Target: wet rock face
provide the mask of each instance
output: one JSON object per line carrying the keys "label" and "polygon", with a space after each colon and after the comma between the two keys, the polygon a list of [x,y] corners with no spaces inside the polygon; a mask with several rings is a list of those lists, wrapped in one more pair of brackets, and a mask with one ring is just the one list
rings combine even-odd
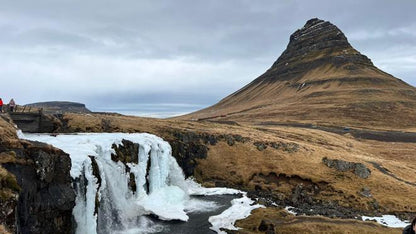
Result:
{"label": "wet rock face", "polygon": [[71,184],[71,178],[69,172],[71,167],[70,156],[61,151],[41,143],[35,142],[23,144],[22,149],[6,149],[9,150],[14,150],[16,153],[17,162],[10,162],[3,165],[8,171],[15,175],[17,182],[21,189],[18,200],[16,210],[16,233],[72,233],[72,210],[75,204],[75,194]]}
{"label": "wet rock face", "polygon": [[191,132],[180,132],[178,131],[173,133],[175,139],[169,140],[169,142],[172,148],[172,154],[176,159],[179,165],[182,169],[186,177],[193,175],[196,164],[196,159],[207,158],[208,148],[203,142],[208,142],[213,145],[217,143],[218,139],[211,135],[204,136],[202,137],[198,134]]}
{"label": "wet rock face", "polygon": [[52,115],[42,113],[44,112],[36,113],[26,113],[16,112],[8,113],[10,117],[13,121],[21,130],[25,132],[40,133],[48,133],[55,132],[62,128],[62,124],[60,120]]}
{"label": "wet rock face", "polygon": [[371,170],[367,168],[364,164],[360,163],[349,162],[341,160],[335,159],[329,159],[325,156],[322,160],[323,163],[330,168],[333,168],[337,170],[342,172],[351,171],[357,176],[364,179],[368,178],[371,174]]}
{"label": "wet rock face", "polygon": [[120,161],[124,163],[124,164],[129,163],[133,163],[138,164],[138,160],[139,144],[123,139],[122,141],[122,145],[119,145],[113,144],[111,148],[115,150],[115,154],[111,154],[111,159],[116,162]]}

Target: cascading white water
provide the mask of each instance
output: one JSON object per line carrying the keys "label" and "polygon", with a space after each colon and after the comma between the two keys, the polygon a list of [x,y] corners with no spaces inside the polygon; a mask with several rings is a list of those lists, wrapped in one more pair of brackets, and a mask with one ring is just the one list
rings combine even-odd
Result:
{"label": "cascading white water", "polygon": [[[171,155],[171,148],[169,144],[156,136],[148,134],[133,134],[109,133],[107,134],[93,134],[59,135],[55,137],[44,135],[38,135],[32,139],[51,144],[69,153],[72,161],[71,175],[76,181],[74,186],[77,193],[76,204],[73,212],[77,225],[77,233],[96,233],[98,229],[101,233],[105,232],[124,231],[137,227],[145,222],[141,216],[152,213],[165,220],[188,220],[185,210],[185,203],[188,199],[188,195],[184,176],[181,169]],[[134,174],[136,185],[136,190],[132,191],[128,184],[130,176],[126,171],[126,167],[123,163],[111,161],[111,154],[116,152],[111,148],[112,144],[121,144],[122,138],[139,144],[138,164],[128,163],[129,171]],[[92,160],[87,156],[92,156],[95,160],[99,169],[102,184],[98,184],[98,180],[93,174]],[[145,174],[150,160],[150,165],[147,179]]]}
{"label": "cascading white water", "polygon": [[[188,221],[187,212],[194,212],[199,209],[207,210],[214,210],[219,207],[213,202],[208,202],[195,199],[190,199],[189,195],[237,194],[242,191],[223,188],[203,188],[192,181],[185,180],[182,170],[172,156],[170,145],[159,137],[149,134],[138,134],[110,133],[65,135],[51,136],[47,135],[31,134],[24,135],[19,133],[20,138],[45,142],[63,150],[70,155],[72,165],[70,173],[74,180],[74,188],[76,192],[76,203],[73,212],[77,226],[76,233],[88,234],[101,233],[146,233],[160,231],[163,227],[155,224],[143,215],[152,214],[163,220],[177,220]],[[130,163],[114,162],[111,158],[111,154],[116,152],[112,148],[113,144],[120,145],[123,139],[139,144],[137,159],[138,163]],[[218,221],[212,222],[214,230],[219,231],[222,226],[232,226],[236,218],[228,217],[229,221],[224,224]],[[128,184],[130,180],[130,173],[134,174],[136,188],[133,192]],[[99,176],[94,175],[94,162],[98,168]],[[251,210],[260,206],[250,206],[251,202],[246,209]],[[126,164],[130,172],[126,173]]]}

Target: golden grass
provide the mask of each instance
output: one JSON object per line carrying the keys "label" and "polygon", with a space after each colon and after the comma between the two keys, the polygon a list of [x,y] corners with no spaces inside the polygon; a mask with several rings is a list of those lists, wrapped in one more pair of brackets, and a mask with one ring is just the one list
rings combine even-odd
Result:
{"label": "golden grass", "polygon": [[2,202],[12,198],[15,198],[20,190],[20,186],[17,183],[15,176],[9,172],[0,165],[0,199]]}
{"label": "golden grass", "polygon": [[3,234],[11,234],[11,232],[9,232],[3,224],[0,224],[0,233]]}
{"label": "golden grass", "polygon": [[[12,122],[8,118],[6,114],[0,114],[1,115],[0,118],[0,143],[2,143],[10,147],[11,148],[16,148],[20,146],[20,144],[17,138],[16,131],[16,130],[13,126],[10,122]],[[8,122],[4,119],[8,119],[9,122]]]}
{"label": "golden grass", "polygon": [[[271,82],[252,83],[244,87],[241,92],[230,95],[211,107],[183,116],[177,117],[177,119],[191,119],[212,118],[216,120],[225,120],[252,123],[265,121],[286,122],[317,123],[325,125],[346,126],[399,130],[414,129],[416,125],[416,88],[415,88],[372,66],[361,67],[357,70],[349,70],[345,66],[339,67],[329,64],[322,65],[298,75],[289,80],[279,80],[278,76]],[[299,87],[304,84],[303,88]]]}

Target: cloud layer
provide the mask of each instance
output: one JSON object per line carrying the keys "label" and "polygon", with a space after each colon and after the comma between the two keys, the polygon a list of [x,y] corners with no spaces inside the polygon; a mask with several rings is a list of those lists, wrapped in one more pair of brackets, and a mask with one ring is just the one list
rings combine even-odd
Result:
{"label": "cloud layer", "polygon": [[197,107],[210,105],[248,83],[269,68],[286,47],[291,33],[303,26],[308,19],[315,17],[331,21],[344,31],[353,46],[372,60],[377,67],[416,86],[416,4],[415,0],[389,1],[372,0],[362,1],[299,1],[293,0],[275,1],[221,0],[203,1],[182,0],[176,1],[114,1],[100,0],[82,1],[28,0],[24,1],[2,1],[0,5],[0,29],[2,33],[0,40],[0,81],[2,85],[0,96],[6,101],[12,97],[22,104],[41,101],[66,100],[84,102],[91,109],[116,108],[138,104],[181,103]]}

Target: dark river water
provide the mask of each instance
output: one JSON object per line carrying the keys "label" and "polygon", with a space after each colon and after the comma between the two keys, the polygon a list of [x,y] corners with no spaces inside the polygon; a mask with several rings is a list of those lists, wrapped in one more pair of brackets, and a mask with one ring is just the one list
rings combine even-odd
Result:
{"label": "dark river water", "polygon": [[212,201],[216,202],[219,206],[216,210],[206,212],[202,212],[188,213],[189,218],[188,222],[176,221],[161,221],[155,218],[151,220],[157,224],[161,224],[164,228],[161,232],[156,232],[159,233],[170,234],[174,233],[183,234],[212,234],[217,233],[209,229],[211,225],[208,221],[208,217],[218,215],[231,206],[231,200],[240,197],[237,195],[215,195],[211,196],[191,196],[201,200],[208,201]]}

